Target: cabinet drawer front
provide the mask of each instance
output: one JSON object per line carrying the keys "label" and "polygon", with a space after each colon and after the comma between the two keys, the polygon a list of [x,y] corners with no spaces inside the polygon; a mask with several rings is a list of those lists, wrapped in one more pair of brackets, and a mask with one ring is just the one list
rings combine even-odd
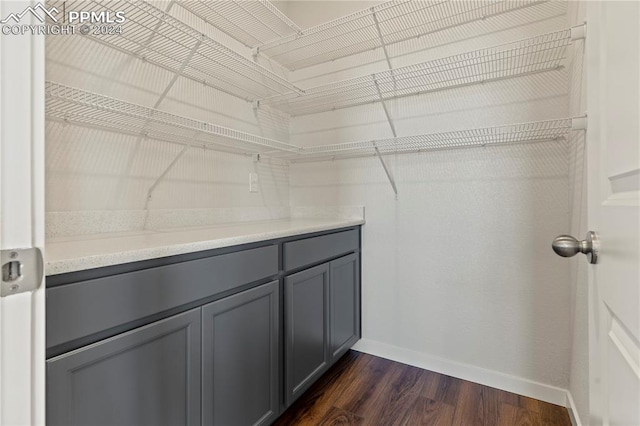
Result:
{"label": "cabinet drawer front", "polygon": [[291,270],[315,263],[357,250],[359,246],[359,232],[356,228],[346,231],[289,242],[284,244],[284,264],[285,270]]}
{"label": "cabinet drawer front", "polygon": [[173,425],[200,426],[200,365],[201,355],[200,332],[200,309],[194,309],[52,359],[47,362],[47,424],[68,426],[105,425]]}
{"label": "cabinet drawer front", "polygon": [[276,245],[263,247],[122,274],[55,287],[47,290],[47,347],[49,348],[103,331],[204,298],[212,296],[258,280],[277,275],[278,271],[278,249]]}

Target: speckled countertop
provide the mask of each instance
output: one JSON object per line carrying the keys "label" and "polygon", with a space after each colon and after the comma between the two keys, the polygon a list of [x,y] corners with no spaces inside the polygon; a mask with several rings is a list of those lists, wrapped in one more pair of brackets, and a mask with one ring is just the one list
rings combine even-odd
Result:
{"label": "speckled countertop", "polygon": [[336,229],[364,224],[364,220],[358,219],[285,219],[279,220],[198,227],[127,232],[74,237],[48,238],[45,249],[46,256],[45,269],[46,275],[53,275],[119,264],[225,247]]}

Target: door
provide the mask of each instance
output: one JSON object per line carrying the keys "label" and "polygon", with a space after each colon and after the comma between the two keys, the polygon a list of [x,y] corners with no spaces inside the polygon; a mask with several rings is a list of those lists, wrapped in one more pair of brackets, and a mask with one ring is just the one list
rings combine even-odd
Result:
{"label": "door", "polygon": [[359,339],[360,333],[360,278],[359,255],[355,253],[330,262],[330,301],[331,349],[332,361],[342,356]]}
{"label": "door", "polygon": [[270,424],[278,414],[280,381],[279,332],[279,283],[275,281],[211,303],[202,308],[203,328],[202,336],[203,348],[203,392],[202,401],[203,425],[245,426]]}
{"label": "door", "polygon": [[47,424],[53,426],[128,425],[168,426],[177,425],[200,426],[201,326],[200,309],[198,308],[148,325],[60,356],[47,361]]}
{"label": "door", "polygon": [[[24,262],[29,251],[17,252],[12,249],[44,248],[44,36],[33,36],[28,33],[22,35],[0,35],[0,248],[3,252],[2,263],[3,270],[2,281],[3,295],[0,300],[0,425],[21,425],[44,424],[45,402],[45,373],[44,280],[37,270],[39,254]],[[33,3],[25,1],[2,2],[0,4],[0,20],[4,20],[12,13],[20,14]],[[20,25],[39,23],[32,12],[20,17]],[[10,267],[8,257],[13,258],[14,266]],[[22,265],[19,273],[15,265]]]}
{"label": "door", "polygon": [[285,378],[285,384],[286,405],[288,406],[304,392],[328,367],[330,358],[329,337],[329,263],[320,265],[289,276],[285,278]]}
{"label": "door", "polygon": [[599,234],[601,246],[599,263],[590,267],[589,276],[590,424],[621,425],[640,425],[640,130],[639,126],[640,108],[639,92],[640,72],[640,2],[626,2],[601,1],[587,3],[588,31],[586,57],[589,128],[587,132],[588,190],[588,227]]}

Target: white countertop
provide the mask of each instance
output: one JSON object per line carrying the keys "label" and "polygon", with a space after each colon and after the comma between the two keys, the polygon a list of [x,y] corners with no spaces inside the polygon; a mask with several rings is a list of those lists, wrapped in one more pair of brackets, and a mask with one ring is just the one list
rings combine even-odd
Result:
{"label": "white countertop", "polygon": [[286,219],[280,220],[187,228],[154,230],[109,234],[98,234],[89,236],[52,238],[47,240],[45,250],[45,275],[53,275],[113,265],[225,247],[347,227],[364,224],[364,220],[354,219]]}

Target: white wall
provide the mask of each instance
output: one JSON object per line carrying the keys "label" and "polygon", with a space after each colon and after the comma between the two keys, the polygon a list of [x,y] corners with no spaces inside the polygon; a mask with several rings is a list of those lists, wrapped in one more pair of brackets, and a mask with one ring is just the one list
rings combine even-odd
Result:
{"label": "white wall", "polygon": [[[400,193],[397,201],[377,159],[371,158],[294,165],[254,164],[249,157],[196,149],[183,157],[154,194],[150,209],[286,206],[290,205],[366,205],[368,222],[363,231],[363,338],[544,384],[571,389],[581,417],[586,419],[586,319],[583,269],[554,255],[549,246],[554,236],[569,231],[582,236],[582,153],[578,144],[548,143],[433,152],[386,157]],[[145,206],[147,190],[182,148],[177,145],[52,122],[47,127],[47,211],[100,210],[139,210]],[[402,99],[388,104],[400,136],[565,117],[578,113],[576,93],[581,80],[570,66],[562,70]],[[264,107],[257,112],[246,102],[180,77],[158,109],[306,146],[391,136],[381,105],[371,105],[291,119]],[[47,79],[153,107],[172,77],[169,73],[81,38],[49,37],[47,48]],[[515,40],[568,27],[566,3],[551,2],[391,47],[394,67]],[[290,78],[306,87],[387,69],[381,49],[294,72]],[[284,9],[302,27],[369,5],[360,2],[290,2]],[[175,5],[170,12],[249,57],[250,51]],[[259,170],[262,190],[254,195],[247,191],[248,171]],[[277,72],[283,72],[274,64],[263,62]],[[571,19],[581,14],[571,8]]]}
{"label": "white wall", "polygon": [[[47,128],[46,180],[47,184],[47,211],[136,210],[144,208],[148,189],[183,148],[179,145],[49,121]],[[288,165],[263,163],[254,164],[252,157],[194,148],[185,154],[157,188],[148,207],[154,209],[289,206]],[[153,108],[173,77],[171,73],[79,36],[50,36],[47,40],[47,79]],[[250,103],[180,76],[159,106],[160,110],[284,141],[288,139],[288,117],[267,108],[255,112]],[[170,13],[237,51],[250,58],[251,51],[174,3]],[[259,173],[261,190],[257,193],[248,193],[248,174],[254,171]],[[156,6],[165,9],[169,3],[156,1]],[[273,71],[282,72],[273,65]]]}
{"label": "white wall", "polygon": [[[571,293],[569,263],[554,254],[549,246],[554,237],[570,230],[569,191],[569,144],[552,142],[535,144],[409,154],[386,157],[399,190],[397,201],[376,157],[290,166],[291,204],[365,204],[367,219],[363,234],[363,338],[437,358],[482,368],[551,386],[568,388],[571,356]],[[567,69],[402,99],[389,103],[399,136],[565,117],[569,116],[569,73]],[[398,66],[519,39],[568,27],[565,3],[545,4],[443,33],[428,41],[429,49],[419,50],[416,42],[392,47],[393,63]],[[378,138],[392,135],[379,104],[293,118],[291,122],[291,143],[309,145]],[[303,85],[315,85],[325,81],[369,73],[387,68],[380,51],[365,54],[291,73],[292,79]]]}

